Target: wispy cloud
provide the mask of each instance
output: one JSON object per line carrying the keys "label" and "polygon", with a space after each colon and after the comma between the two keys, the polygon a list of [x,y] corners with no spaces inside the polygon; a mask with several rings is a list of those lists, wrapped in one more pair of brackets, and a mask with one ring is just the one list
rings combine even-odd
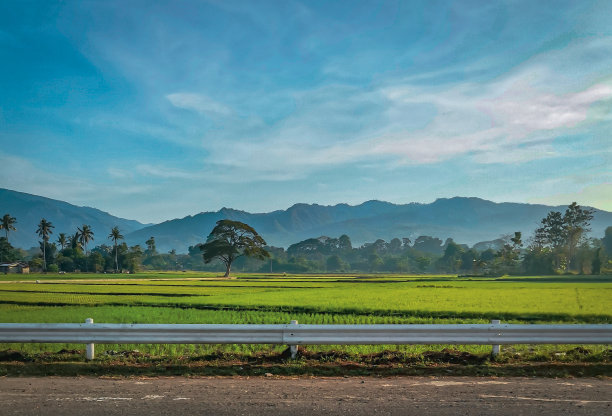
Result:
{"label": "wispy cloud", "polygon": [[558,135],[574,134],[600,121],[603,115],[591,111],[594,106],[612,100],[612,85],[604,81],[575,92],[553,94],[540,86],[553,72],[529,66],[487,83],[459,83],[447,89],[400,82],[366,90],[344,87],[335,87],[298,93],[299,106],[296,112],[279,124],[247,136],[232,137],[230,125],[225,135],[228,139],[212,141],[205,144],[210,159],[221,165],[250,169],[252,181],[276,175],[277,179],[292,179],[306,175],[311,171],[367,161],[380,163],[431,164],[462,156],[470,157],[473,163],[518,163],[536,159],[557,157],[558,152],[553,144]]}
{"label": "wispy cloud", "polygon": [[[592,105],[610,100],[612,96],[612,86],[608,84],[597,84],[577,93],[557,95],[539,91],[527,82],[526,72],[502,81],[486,85],[461,85],[448,91],[439,91],[434,94],[425,92],[418,88],[402,86],[386,90],[389,98],[398,102],[426,103],[435,105],[437,112],[435,119],[422,131],[407,134],[397,133],[391,137],[382,137],[373,145],[374,153],[403,155],[410,163],[431,163],[445,160],[449,158],[472,153],[477,163],[515,163],[528,155],[529,160],[554,155],[554,150],[551,144],[557,134],[566,134],[567,129],[573,129],[588,120],[588,112]],[[484,155],[494,155],[492,160]],[[598,122],[597,118],[589,121]],[[542,141],[548,142],[544,147]]]}
{"label": "wispy cloud", "polygon": [[[125,17],[130,22],[142,22],[132,44],[124,42],[127,28],[120,24],[118,34],[108,34],[108,26],[101,21],[87,29],[87,42],[80,47],[99,67],[114,67],[143,91],[164,124],[155,127],[156,119],[135,126],[185,146],[200,146],[207,155],[202,170],[224,179],[248,167],[251,174],[242,180],[294,180],[321,169],[331,170],[357,163],[392,164],[430,164],[467,156],[474,163],[512,163],[556,156],[555,137],[597,121],[590,109],[612,97],[612,84],[599,76],[612,61],[608,52],[612,39],[606,35],[577,38],[557,45],[556,28],[539,36],[525,35],[535,46],[516,45],[527,59],[506,59],[479,30],[494,29],[495,18],[508,17],[508,23],[494,40],[508,44],[516,41],[516,26],[526,17],[520,11],[505,16],[499,7],[491,6],[473,10],[462,7],[449,7],[459,21],[450,42],[443,33],[422,31],[430,36],[421,42],[398,42],[402,37],[391,37],[388,50],[368,37],[352,16],[322,14],[314,7],[292,2],[283,8],[214,2],[192,7],[208,11],[191,20],[182,8],[150,8],[144,21],[139,7],[127,7]],[[240,30],[221,32],[217,43],[202,33],[202,28],[240,21]],[[300,28],[298,37],[288,27],[281,30],[285,44],[279,43],[278,30],[288,14]],[[322,74],[326,80],[299,88],[295,85],[311,79],[311,74]],[[255,34],[260,41],[238,51],[231,48],[246,41]],[[457,55],[457,48],[470,48],[469,42],[477,42],[472,55]],[[386,20],[374,20],[369,30],[386,28]],[[448,23],[442,12],[431,21],[443,26]],[[410,70],[382,72],[390,63]],[[582,9],[568,7],[566,13],[581,17]],[[300,81],[288,86],[279,81],[288,76]],[[112,7],[98,6],[100,15],[107,15]],[[398,10],[382,8],[379,13],[394,15]],[[551,10],[542,7],[542,16],[550,16]],[[182,19],[164,19],[167,12]],[[362,41],[362,48],[353,47],[356,40]],[[214,15],[223,20],[216,22],[207,17]],[[121,123],[122,128],[132,128],[129,123]],[[480,47],[487,53],[477,54]]]}
{"label": "wispy cloud", "polygon": [[166,95],[166,97],[173,106],[180,108],[195,111],[201,114],[216,116],[229,116],[232,112],[230,108],[202,94],[181,92],[182,93],[174,93]]}
{"label": "wispy cloud", "polygon": [[[412,2],[409,8],[395,2],[333,2],[163,1],[150,4],[110,0],[102,2],[39,2],[36,8],[0,6],[9,18],[0,32],[0,59],[7,64],[0,66],[0,140],[4,146],[1,183],[5,186],[89,205],[123,207],[133,193],[126,216],[146,211],[146,221],[225,205],[259,209],[278,208],[296,201],[359,201],[373,197],[408,202],[413,196],[424,200],[460,193],[503,199],[508,196],[524,201],[526,185],[600,164],[603,171],[610,165],[612,116],[612,34],[610,22],[612,2],[565,2],[560,5],[522,0],[469,7],[461,2]],[[486,186],[470,184],[474,177],[492,178]],[[531,186],[528,195],[542,195],[539,185]],[[585,177],[583,187],[603,182]],[[400,191],[410,182],[410,195]],[[93,152],[95,158],[74,157]],[[575,185],[566,192],[579,192]]]}
{"label": "wispy cloud", "polygon": [[199,177],[199,176],[193,173],[186,171],[178,169],[174,169],[159,165],[140,164],[134,167],[134,169],[137,173],[151,177],[165,178],[168,179],[195,179]]}

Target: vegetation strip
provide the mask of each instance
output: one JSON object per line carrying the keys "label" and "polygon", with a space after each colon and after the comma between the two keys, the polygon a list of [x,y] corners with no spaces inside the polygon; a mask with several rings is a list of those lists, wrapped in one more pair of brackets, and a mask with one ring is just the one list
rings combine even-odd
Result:
{"label": "vegetation strip", "polygon": [[[123,292],[106,292],[102,293],[98,292],[83,292],[53,291],[53,292],[38,290],[12,290],[0,289],[0,292],[21,293],[37,293],[41,294],[45,293],[62,294],[71,294],[94,295],[102,295],[125,296],[134,296],[135,293]],[[140,295],[147,296],[178,297],[190,297],[211,296],[206,294],[180,294],[158,293],[147,293],[145,292]]]}
{"label": "vegetation strip", "polygon": [[[418,310],[397,312],[382,310],[363,311],[356,309],[345,309],[331,310],[299,307],[252,306],[232,305],[171,304],[173,303],[159,304],[142,303],[134,302],[129,303],[111,302],[105,302],[104,306],[143,306],[157,308],[168,308],[193,309],[219,311],[247,311],[305,314],[317,314],[332,313],[336,315],[347,315],[389,317],[417,317],[439,319],[451,319],[455,320],[466,319],[478,319],[485,320],[500,319],[508,323],[512,321],[538,323],[536,322],[545,322],[598,323],[610,323],[610,317],[606,315],[579,315],[557,314],[536,314],[530,315],[506,313],[476,313],[445,311],[422,311]],[[49,306],[92,306],[88,303],[38,302],[0,300],[0,305]]]}
{"label": "vegetation strip", "polygon": [[555,356],[549,357],[536,356],[517,359],[510,355],[503,355],[494,361],[489,354],[475,354],[453,349],[445,349],[441,351],[426,351],[420,354],[404,354],[393,351],[383,351],[379,353],[358,355],[339,352],[313,352],[303,349],[298,359],[290,360],[288,351],[272,354],[216,354],[185,356],[174,358],[160,357],[135,351],[123,352],[107,351],[92,362],[85,362],[83,350],[65,350],[51,354],[23,354],[17,351],[0,351],[0,376],[76,376],[80,375],[115,376],[149,376],[176,375],[181,376],[222,375],[262,376],[267,374],[278,375],[344,375],[351,376],[366,375],[383,376],[400,375],[517,376],[572,377],[612,377],[612,365],[609,361],[612,350],[593,355],[587,350],[576,347],[565,361],[555,360]]}
{"label": "vegetation strip", "polygon": [[[198,288],[207,288],[211,287],[218,288],[246,288],[261,287],[268,288],[291,289],[310,289],[314,288],[319,289],[323,289],[326,287],[320,286],[283,286],[267,285],[263,286],[243,285],[208,285],[195,286]],[[154,287],[178,287],[183,288],[188,285],[177,285],[165,284],[161,285],[149,284],[117,283],[111,283],[119,286]],[[108,281],[104,284],[100,283],[78,283],[79,286],[109,286]],[[75,285],[71,282],[54,283],[56,282],[45,282],[38,284],[49,285]],[[0,289],[0,291],[5,291],[5,289]]]}

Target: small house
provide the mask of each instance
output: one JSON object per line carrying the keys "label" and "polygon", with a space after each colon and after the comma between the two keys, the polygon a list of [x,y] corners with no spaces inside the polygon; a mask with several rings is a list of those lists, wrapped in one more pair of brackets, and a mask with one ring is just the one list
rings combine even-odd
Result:
{"label": "small house", "polygon": [[24,262],[14,262],[10,263],[6,262],[4,263],[0,263],[0,273],[9,274],[27,274],[30,272],[29,265]]}

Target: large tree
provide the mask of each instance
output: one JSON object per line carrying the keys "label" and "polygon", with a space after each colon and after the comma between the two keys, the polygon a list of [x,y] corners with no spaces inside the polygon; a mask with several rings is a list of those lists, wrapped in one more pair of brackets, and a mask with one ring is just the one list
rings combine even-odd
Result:
{"label": "large tree", "polygon": [[564,221],[561,212],[555,211],[551,211],[546,217],[541,220],[542,226],[536,230],[535,239],[538,244],[551,247],[554,250],[560,249],[564,245],[566,241]]}
{"label": "large tree", "polygon": [[589,208],[581,208],[575,201],[566,209],[563,219],[565,227],[566,242],[568,249],[568,269],[570,268],[576,253],[576,247],[582,242],[583,242],[586,235],[590,230],[590,222],[593,218],[594,210]]}
{"label": "large tree", "polygon": [[119,228],[116,226],[112,228],[111,232],[108,237],[110,239],[114,242],[115,260],[115,265],[116,267],[115,270],[117,274],[119,272],[118,263],[118,257],[117,253],[118,249],[118,245],[117,244],[118,240],[122,240],[124,237],[120,232]]}
{"label": "large tree", "polygon": [[257,258],[263,260],[271,255],[263,248],[266,244],[265,240],[250,226],[241,222],[229,220],[219,220],[216,225],[207,238],[207,242],[200,245],[200,250],[202,251],[204,262],[209,263],[215,259],[219,259],[225,264],[226,268],[225,277],[230,275],[231,267],[232,263],[239,257],[245,256]]}
{"label": "large tree", "polygon": [[52,234],[52,228],[54,228],[51,222],[47,221],[46,219],[42,218],[39,224],[36,233],[42,238],[43,264],[43,271],[46,272],[46,247],[49,239],[49,235]]}
{"label": "large tree", "polygon": [[293,244],[288,247],[287,252],[290,256],[293,256],[318,254],[320,255],[324,253],[325,246],[319,239],[315,238],[310,238],[294,244]]}
{"label": "large tree", "polygon": [[540,250],[546,247],[550,248],[555,256],[555,265],[557,269],[561,268],[569,271],[576,253],[576,247],[582,242],[589,231],[590,222],[593,217],[594,210],[587,208],[583,208],[575,202],[569,205],[564,214],[556,211],[550,212],[541,222],[541,227],[536,230],[534,241],[534,246]]}
{"label": "large tree", "polygon": [[5,214],[2,218],[0,222],[0,229],[4,229],[5,231],[5,235],[8,243],[8,236],[10,231],[16,231],[16,227],[15,229],[14,225],[16,222],[16,218],[13,217],[9,214]]}

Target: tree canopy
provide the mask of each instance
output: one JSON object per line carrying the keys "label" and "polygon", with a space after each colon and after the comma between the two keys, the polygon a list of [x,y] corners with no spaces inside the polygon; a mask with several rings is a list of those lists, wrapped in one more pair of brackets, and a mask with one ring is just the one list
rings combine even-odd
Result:
{"label": "tree canopy", "polygon": [[215,259],[219,259],[225,264],[226,268],[225,277],[230,275],[231,267],[232,263],[239,257],[245,256],[257,258],[262,260],[269,257],[269,253],[263,248],[266,244],[265,240],[250,226],[242,222],[229,220],[219,220],[216,225],[207,238],[207,242],[199,246],[205,263],[209,263]]}
{"label": "tree canopy", "polygon": [[590,230],[590,222],[593,218],[594,210],[587,208],[583,208],[575,202],[569,205],[564,214],[557,211],[550,212],[546,217],[541,220],[541,227],[537,229],[534,238],[534,249],[541,252],[544,249],[549,249],[554,258],[554,268],[569,271],[575,259],[577,246],[584,241],[587,234]]}
{"label": "tree canopy", "polygon": [[9,214],[5,214],[0,221],[0,229],[4,229],[5,231],[5,236],[8,242],[9,231],[16,231],[16,227],[13,225],[17,222],[16,219]]}

